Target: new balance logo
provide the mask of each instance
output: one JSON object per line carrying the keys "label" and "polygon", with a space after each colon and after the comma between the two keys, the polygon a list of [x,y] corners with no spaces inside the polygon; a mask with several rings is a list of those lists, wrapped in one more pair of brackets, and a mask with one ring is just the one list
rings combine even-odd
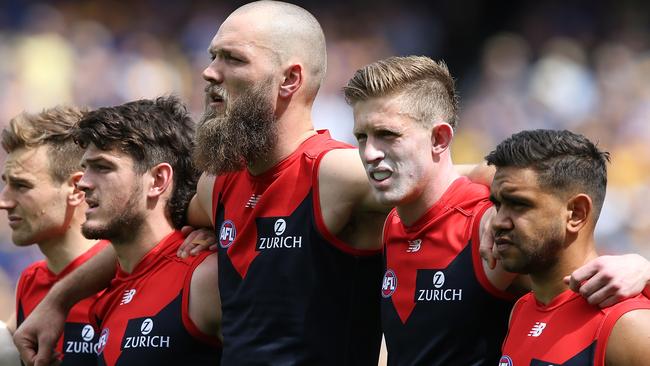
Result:
{"label": "new balance logo", "polygon": [[422,240],[420,239],[415,239],[417,240],[408,241],[409,245],[407,251],[409,253],[411,253],[419,251],[421,247],[421,244]]}
{"label": "new balance logo", "polygon": [[127,304],[131,302],[136,292],[136,290],[134,289],[129,289],[131,290],[126,290],[124,293],[121,301],[120,304],[121,305]]}
{"label": "new balance logo", "polygon": [[528,334],[529,335],[527,336],[538,337],[541,335],[547,324],[542,322],[535,322],[535,323],[532,328]]}
{"label": "new balance logo", "polygon": [[247,202],[245,206],[247,208],[254,208],[258,202],[262,195],[260,194],[261,195],[252,194],[252,195]]}

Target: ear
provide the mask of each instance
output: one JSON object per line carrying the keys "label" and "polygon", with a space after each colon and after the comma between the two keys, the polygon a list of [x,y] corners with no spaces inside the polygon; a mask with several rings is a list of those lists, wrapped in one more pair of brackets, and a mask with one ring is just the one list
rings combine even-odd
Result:
{"label": "ear", "polygon": [[299,64],[293,64],[290,68],[286,70],[284,75],[282,84],[280,85],[279,94],[280,98],[288,98],[298,91],[304,81],[302,76],[303,70],[302,66]]}
{"label": "ear", "polygon": [[573,197],[568,201],[567,206],[568,214],[569,212],[567,223],[567,231],[576,234],[586,225],[588,224],[591,217],[593,207],[591,198],[587,195],[582,193]]}
{"label": "ear", "polygon": [[83,175],[83,172],[79,171],[70,175],[65,183],[67,188],[69,188],[69,192],[67,196],[67,204],[75,207],[79,205],[84,202],[84,198],[85,196],[84,192],[77,188],[77,184],[80,180]]}
{"label": "ear", "polygon": [[439,123],[435,124],[432,130],[431,135],[432,153],[439,155],[450,147],[451,142],[453,138],[453,128],[447,123]]}
{"label": "ear", "polygon": [[155,198],[161,196],[168,188],[172,184],[173,180],[173,169],[170,164],[166,163],[160,163],[150,169],[150,173],[152,180],[152,184],[148,187],[147,198]]}

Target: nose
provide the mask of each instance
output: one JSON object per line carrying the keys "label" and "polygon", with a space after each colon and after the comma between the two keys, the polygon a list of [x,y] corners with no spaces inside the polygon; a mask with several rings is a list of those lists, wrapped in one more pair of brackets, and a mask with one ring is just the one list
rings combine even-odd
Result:
{"label": "nose", "polygon": [[217,57],[202,71],[202,76],[204,80],[212,84],[219,84],[223,82],[223,75],[219,68],[219,61]]}
{"label": "nose", "polygon": [[359,148],[362,158],[365,163],[375,163],[381,161],[385,156],[384,152],[376,141],[370,137],[368,137],[364,144],[360,144]]}
{"label": "nose", "polygon": [[515,227],[511,219],[507,213],[507,210],[500,208],[493,216],[490,222],[490,225],[493,232],[506,231],[511,230]]}
{"label": "nose", "polygon": [[9,190],[8,185],[5,185],[0,192],[0,209],[8,210],[14,208],[16,205],[15,201],[10,197],[8,190]]}
{"label": "nose", "polygon": [[77,189],[84,192],[87,197],[89,191],[91,191],[91,183],[89,179],[88,173],[84,173],[81,177],[77,182],[76,185]]}

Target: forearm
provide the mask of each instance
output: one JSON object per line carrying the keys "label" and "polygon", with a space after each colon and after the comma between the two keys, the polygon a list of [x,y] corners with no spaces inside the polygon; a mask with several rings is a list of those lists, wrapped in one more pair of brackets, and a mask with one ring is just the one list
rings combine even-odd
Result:
{"label": "forearm", "polygon": [[67,311],[75,304],[81,300],[96,293],[105,288],[110,284],[111,279],[115,276],[116,264],[116,255],[112,245],[107,246],[77,269],[66,276],[55,284],[50,290],[44,300],[56,305]]}

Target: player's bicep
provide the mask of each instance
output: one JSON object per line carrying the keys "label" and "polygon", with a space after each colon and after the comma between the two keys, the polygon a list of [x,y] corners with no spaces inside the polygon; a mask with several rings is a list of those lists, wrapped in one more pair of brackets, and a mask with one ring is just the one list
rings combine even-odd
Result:
{"label": "player's bicep", "polygon": [[620,317],[614,326],[607,342],[605,360],[606,366],[639,366],[648,365],[648,360],[650,360],[650,328],[650,309],[642,309],[629,312]]}
{"label": "player's bicep", "polygon": [[188,207],[187,218],[188,216],[188,225],[195,227],[212,227],[212,191],[215,179],[213,176],[209,176],[204,173],[200,178],[197,186],[197,190]]}

